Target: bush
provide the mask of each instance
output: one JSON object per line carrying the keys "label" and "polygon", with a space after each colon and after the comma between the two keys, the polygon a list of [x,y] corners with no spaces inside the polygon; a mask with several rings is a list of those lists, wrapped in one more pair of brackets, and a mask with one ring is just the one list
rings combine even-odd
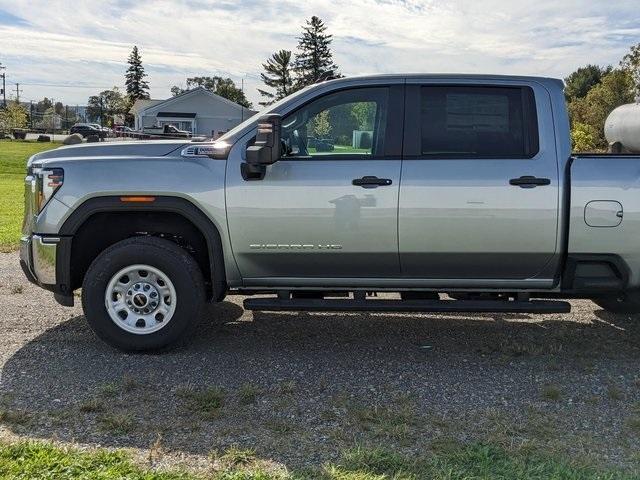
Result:
{"label": "bush", "polygon": [[335,142],[336,144],[341,145],[347,146],[351,146],[352,142],[352,139],[347,135],[340,135],[336,137]]}
{"label": "bush", "polygon": [[575,123],[571,131],[572,149],[576,152],[593,152],[597,147],[596,142],[597,134],[592,126],[581,123]]}
{"label": "bush", "polygon": [[360,141],[359,148],[364,149],[370,149],[372,145],[372,139],[371,134],[367,132],[363,132],[361,135]]}
{"label": "bush", "polygon": [[51,141],[51,137],[47,135],[39,135],[37,139],[37,142],[49,142]]}
{"label": "bush", "polygon": [[14,139],[19,140],[24,140],[26,139],[27,131],[22,129],[13,129],[12,132]]}

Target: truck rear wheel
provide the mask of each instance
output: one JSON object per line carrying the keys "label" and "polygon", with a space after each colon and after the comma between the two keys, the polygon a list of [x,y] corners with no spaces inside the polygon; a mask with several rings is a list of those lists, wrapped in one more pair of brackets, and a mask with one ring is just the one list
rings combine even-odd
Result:
{"label": "truck rear wheel", "polygon": [[640,313],[640,292],[633,291],[635,292],[629,292],[617,294],[611,294],[611,296],[594,298],[593,301],[605,310],[614,313],[622,313],[631,314]]}
{"label": "truck rear wheel", "polygon": [[205,289],[202,274],[196,262],[186,251],[169,241],[153,237],[137,237],[121,241],[108,248],[95,259],[86,273],[82,288],[82,302],[86,318],[97,336],[110,345],[125,351],[142,351],[163,349],[172,346],[195,326],[200,318],[205,296]]}

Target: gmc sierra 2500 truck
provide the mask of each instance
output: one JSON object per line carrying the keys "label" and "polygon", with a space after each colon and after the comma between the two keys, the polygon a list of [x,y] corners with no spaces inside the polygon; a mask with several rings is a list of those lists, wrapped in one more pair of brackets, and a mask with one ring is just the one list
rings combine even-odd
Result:
{"label": "gmc sierra 2500 truck", "polygon": [[[28,162],[21,263],[27,278],[52,292],[61,305],[73,305],[73,291],[82,287],[82,302],[88,323],[103,341],[125,350],[159,349],[175,343],[197,323],[203,303],[221,301],[229,292],[249,295],[243,306],[253,310],[492,312],[562,313],[570,310],[569,298],[589,298],[610,312],[640,312],[640,157],[629,155],[572,155],[562,81],[547,78],[471,75],[393,75],[338,79],[313,85],[280,101],[233,129],[216,142],[163,141],[76,145],[36,154]],[[318,138],[334,148],[316,148]],[[377,298],[376,292],[395,293]]]}

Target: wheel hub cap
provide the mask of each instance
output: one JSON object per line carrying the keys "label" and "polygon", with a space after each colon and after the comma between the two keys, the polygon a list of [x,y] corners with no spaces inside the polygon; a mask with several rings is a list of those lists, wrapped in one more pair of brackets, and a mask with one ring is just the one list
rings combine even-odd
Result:
{"label": "wheel hub cap", "polygon": [[176,291],[169,277],[157,268],[146,265],[132,265],[122,269],[111,278],[105,293],[105,304],[110,317],[119,327],[131,333],[140,334],[148,334],[160,330],[171,320],[176,308]]}

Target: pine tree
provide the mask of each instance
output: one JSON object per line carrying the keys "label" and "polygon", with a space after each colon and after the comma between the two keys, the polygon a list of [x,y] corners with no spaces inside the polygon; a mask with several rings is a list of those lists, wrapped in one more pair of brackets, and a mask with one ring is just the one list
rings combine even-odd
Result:
{"label": "pine tree", "polygon": [[288,50],[280,50],[272,55],[263,66],[265,72],[260,74],[263,82],[266,86],[275,89],[275,92],[258,89],[259,92],[266,100],[258,103],[264,107],[293,93],[294,89],[294,82],[292,76],[292,62],[291,60],[292,52]]}
{"label": "pine tree", "polygon": [[316,16],[312,16],[303,28],[303,33],[299,40],[294,69],[297,74],[297,86],[300,88],[314,83],[322,77],[333,78],[339,77],[337,65],[333,61],[330,45],[332,41],[332,36],[325,33],[327,29],[322,20]]}
{"label": "pine tree", "polygon": [[127,94],[133,103],[136,99],[149,99],[149,92],[148,94],[149,87],[148,82],[143,79],[147,76],[144,70],[141,58],[137,46],[134,46],[132,51],[128,59],[129,66],[125,75],[126,79],[125,85]]}

